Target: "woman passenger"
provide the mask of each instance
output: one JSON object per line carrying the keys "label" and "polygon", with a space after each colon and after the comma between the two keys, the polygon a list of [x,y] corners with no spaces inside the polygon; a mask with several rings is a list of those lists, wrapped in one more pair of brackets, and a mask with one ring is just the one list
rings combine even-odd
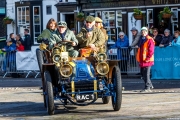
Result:
{"label": "woman passenger", "polygon": [[173,39],[172,44],[172,46],[179,46],[180,44],[180,32],[178,30],[174,32],[174,35],[175,39]]}
{"label": "woman passenger", "polygon": [[46,26],[46,29],[42,31],[42,33],[38,36],[37,41],[39,43],[43,42],[41,41],[45,42],[46,45],[47,43],[50,50],[54,45],[55,43],[56,45],[56,41],[54,37],[52,36],[56,34],[57,25],[57,21],[56,23],[55,19],[51,18],[48,22]]}

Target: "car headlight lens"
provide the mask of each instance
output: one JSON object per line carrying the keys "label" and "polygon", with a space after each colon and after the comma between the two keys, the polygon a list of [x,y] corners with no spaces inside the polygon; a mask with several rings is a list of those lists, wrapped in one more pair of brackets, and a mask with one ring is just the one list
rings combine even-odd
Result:
{"label": "car headlight lens", "polygon": [[105,62],[102,62],[98,63],[98,65],[96,67],[97,72],[101,75],[106,75],[109,71],[109,65]]}
{"label": "car headlight lens", "polygon": [[53,62],[57,63],[60,62],[60,55],[59,54],[55,54],[53,57]]}
{"label": "car headlight lens", "polygon": [[107,55],[104,53],[99,53],[97,56],[97,61],[98,61],[102,62],[107,60]]}
{"label": "car headlight lens", "polygon": [[60,67],[60,72],[63,77],[67,77],[71,76],[72,72],[72,66],[68,64],[65,64]]}

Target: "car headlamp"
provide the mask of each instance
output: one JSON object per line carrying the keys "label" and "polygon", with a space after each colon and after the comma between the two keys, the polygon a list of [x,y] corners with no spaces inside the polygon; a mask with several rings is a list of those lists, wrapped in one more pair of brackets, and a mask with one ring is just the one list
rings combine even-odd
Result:
{"label": "car headlamp", "polygon": [[107,60],[107,55],[104,53],[100,53],[96,55],[98,56],[96,58],[98,59],[96,60],[102,62]]}
{"label": "car headlamp", "polygon": [[59,69],[61,74],[63,77],[67,77],[71,76],[73,70],[71,65],[67,64],[63,64],[60,68],[61,69]]}
{"label": "car headlamp", "polygon": [[60,55],[59,54],[55,54],[53,57],[53,62],[58,63],[60,62]]}
{"label": "car headlamp", "polygon": [[56,46],[53,48],[52,49],[52,53],[55,54],[60,54],[61,52],[61,48]]}
{"label": "car headlamp", "polygon": [[96,68],[97,72],[101,75],[106,75],[109,71],[109,65],[105,62],[101,62],[97,64]]}

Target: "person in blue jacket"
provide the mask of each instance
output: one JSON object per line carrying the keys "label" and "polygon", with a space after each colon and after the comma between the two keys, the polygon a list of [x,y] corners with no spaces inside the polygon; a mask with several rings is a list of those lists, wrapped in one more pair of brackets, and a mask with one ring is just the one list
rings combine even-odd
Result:
{"label": "person in blue jacket", "polygon": [[113,46],[109,47],[112,48],[118,48],[117,53],[117,59],[120,59],[121,61],[119,63],[121,69],[122,75],[127,75],[127,62],[129,54],[128,49],[129,45],[129,41],[128,37],[123,33],[125,32],[120,32],[119,35],[119,37]]}
{"label": "person in blue jacket", "polygon": [[1,50],[5,52],[6,52],[6,59],[4,60],[3,67],[3,71],[6,71],[7,66],[8,67],[10,71],[15,70],[15,66],[16,52],[15,54],[16,48],[16,44],[15,44],[10,40],[12,39],[7,39],[6,41],[7,45],[3,48]]}
{"label": "person in blue jacket", "polygon": [[129,41],[128,37],[123,33],[125,32],[120,32],[119,35],[119,37],[113,46],[110,47],[112,48],[116,48],[129,47]]}
{"label": "person in blue jacket", "polygon": [[171,45],[174,46],[180,46],[180,37],[179,33],[180,35],[179,31],[175,31],[174,34],[175,39],[173,40]]}

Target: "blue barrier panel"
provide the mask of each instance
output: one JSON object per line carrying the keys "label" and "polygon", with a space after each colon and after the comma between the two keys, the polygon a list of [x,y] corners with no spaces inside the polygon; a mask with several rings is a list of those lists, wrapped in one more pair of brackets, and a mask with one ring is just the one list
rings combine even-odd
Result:
{"label": "blue barrier panel", "polygon": [[155,57],[154,61],[155,59],[154,63],[154,67],[153,65],[151,69],[152,75],[152,79],[180,79],[180,47],[176,46],[171,46],[173,47],[167,46],[169,47],[163,48],[156,47],[155,50],[154,59]]}

